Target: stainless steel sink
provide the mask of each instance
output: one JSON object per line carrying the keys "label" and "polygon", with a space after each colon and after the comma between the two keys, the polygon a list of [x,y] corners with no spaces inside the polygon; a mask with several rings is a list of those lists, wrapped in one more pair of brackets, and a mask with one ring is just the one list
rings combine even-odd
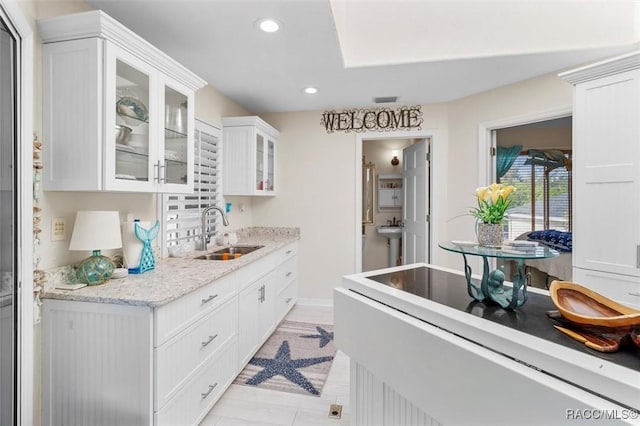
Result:
{"label": "stainless steel sink", "polygon": [[233,246],[217,250],[213,252],[202,255],[195,258],[195,259],[206,260],[232,260],[246,254],[251,253],[265,246]]}

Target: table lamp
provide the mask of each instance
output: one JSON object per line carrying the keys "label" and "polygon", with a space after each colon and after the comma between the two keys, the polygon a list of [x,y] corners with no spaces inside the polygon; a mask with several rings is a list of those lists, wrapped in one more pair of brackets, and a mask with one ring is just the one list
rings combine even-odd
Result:
{"label": "table lamp", "polygon": [[108,258],[101,255],[101,249],[116,249],[122,247],[119,212],[115,211],[78,211],[76,218],[70,243],[69,249],[77,251],[93,251],[92,256],[82,261],[77,270],[77,276],[80,281],[88,285],[97,285],[106,282],[111,276],[115,269],[115,264]]}

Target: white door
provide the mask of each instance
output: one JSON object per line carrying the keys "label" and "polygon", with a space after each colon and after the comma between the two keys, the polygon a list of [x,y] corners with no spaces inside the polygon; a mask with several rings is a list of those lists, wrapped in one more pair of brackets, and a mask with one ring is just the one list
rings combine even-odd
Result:
{"label": "white door", "polygon": [[403,149],[403,225],[402,264],[410,264],[418,262],[428,262],[429,226],[428,220],[429,206],[429,164],[428,157],[430,141],[426,139]]}
{"label": "white door", "polygon": [[574,186],[573,259],[574,267],[640,277],[640,120],[640,70],[633,70],[576,85],[575,94],[574,137]]}

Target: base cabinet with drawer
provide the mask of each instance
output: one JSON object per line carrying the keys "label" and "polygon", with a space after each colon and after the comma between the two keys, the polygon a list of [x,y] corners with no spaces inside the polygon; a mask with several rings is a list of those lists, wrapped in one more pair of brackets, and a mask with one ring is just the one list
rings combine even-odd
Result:
{"label": "base cabinet with drawer", "polygon": [[[140,306],[51,299],[44,299],[43,316],[43,425],[165,425],[174,426],[198,424],[202,420],[295,302],[297,266],[297,244],[293,243],[161,307]],[[278,306],[282,292],[288,292],[286,307]]]}

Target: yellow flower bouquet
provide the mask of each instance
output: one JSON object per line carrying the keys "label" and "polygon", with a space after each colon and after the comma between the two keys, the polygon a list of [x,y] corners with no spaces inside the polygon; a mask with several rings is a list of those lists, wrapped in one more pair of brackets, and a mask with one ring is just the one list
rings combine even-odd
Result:
{"label": "yellow flower bouquet", "polygon": [[506,185],[494,183],[487,187],[481,187],[476,189],[476,194],[478,207],[471,210],[471,214],[477,218],[480,222],[490,224],[501,224],[504,218],[505,213],[511,203],[509,196],[517,189],[511,185]]}

